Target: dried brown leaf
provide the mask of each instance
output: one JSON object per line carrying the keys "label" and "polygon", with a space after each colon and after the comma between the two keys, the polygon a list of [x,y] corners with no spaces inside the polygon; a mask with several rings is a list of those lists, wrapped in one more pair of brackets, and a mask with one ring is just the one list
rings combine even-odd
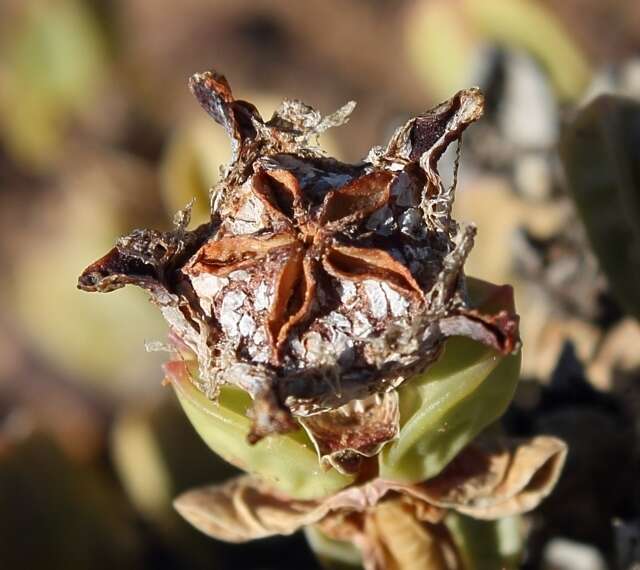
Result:
{"label": "dried brown leaf", "polygon": [[[375,480],[361,486],[349,487],[321,501],[298,501],[277,493],[258,478],[250,476],[241,476],[221,485],[197,488],[180,495],[173,504],[182,516],[202,532],[218,539],[233,542],[241,542],[280,534],[285,535],[291,534],[306,525],[317,523],[333,512],[362,512],[375,505],[391,491],[400,490],[413,494],[411,487],[389,481]],[[438,508],[432,508],[432,522],[438,522],[444,515],[444,511]]]}
{"label": "dried brown leaf", "polygon": [[255,192],[267,206],[275,217],[282,218],[289,226],[291,221],[295,217],[300,218],[304,217],[304,211],[302,207],[303,196],[297,179],[291,172],[281,169],[275,170],[261,171],[255,174],[252,179],[252,185]]}
{"label": "dried brown leaf", "polygon": [[288,330],[305,317],[309,310],[315,288],[315,282],[311,260],[306,257],[302,249],[299,245],[290,257],[276,283],[276,291],[273,305],[270,312],[268,323],[268,331],[275,350],[286,340]]}
{"label": "dried brown leaf", "polygon": [[[401,496],[403,509],[409,509],[416,520],[433,524],[440,522],[449,509],[477,518],[491,520],[528,511],[534,508],[550,493],[558,479],[568,450],[562,441],[552,437],[541,436],[525,441],[502,441],[498,444],[470,445],[437,477],[423,483],[412,485],[377,478],[359,486],[352,486],[322,500],[310,501],[294,500],[276,492],[254,477],[242,476],[221,485],[194,489],[178,497],[174,505],[182,516],[204,533],[222,540],[240,542],[279,534],[290,535],[303,526],[329,520],[339,527],[343,517],[349,513],[364,513],[379,508],[391,498]],[[417,503],[422,503],[422,509],[415,509]]]}
{"label": "dried brown leaf", "polygon": [[539,436],[527,441],[509,440],[484,445],[480,443],[470,445],[437,477],[422,484],[423,500],[439,507],[452,509],[475,518],[491,520],[532,510],[552,491],[560,475],[567,453],[567,446],[562,440],[547,436]]}
{"label": "dried brown leaf", "polygon": [[206,243],[184,267],[183,272],[189,275],[197,275],[201,273],[209,273],[222,276],[253,264],[264,258],[269,252],[282,247],[292,247],[295,243],[295,239],[289,234],[284,233],[264,238],[247,236],[230,236]]}

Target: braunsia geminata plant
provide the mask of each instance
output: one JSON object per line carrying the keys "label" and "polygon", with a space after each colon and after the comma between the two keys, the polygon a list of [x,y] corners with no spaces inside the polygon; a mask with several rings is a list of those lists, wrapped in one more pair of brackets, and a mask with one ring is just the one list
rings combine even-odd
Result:
{"label": "braunsia geminata plant", "polygon": [[174,231],[135,230],[83,272],[78,285],[87,291],[110,291],[131,283],[147,289],[169,323],[175,356],[165,370],[195,428],[216,452],[251,474],[219,487],[193,491],[177,499],[177,509],[198,527],[216,537],[236,542],[291,531],[313,523],[327,536],[352,542],[360,548],[367,568],[387,568],[401,563],[382,528],[389,512],[415,530],[415,540],[434,568],[466,565],[464,551],[442,523],[449,509],[481,518],[495,518],[532,508],[552,489],[566,453],[562,442],[544,437],[517,445],[468,445],[483,428],[501,415],[512,396],[519,370],[519,342],[511,289],[466,279],[462,268],[476,236],[473,225],[459,226],[451,216],[454,188],[444,188],[436,166],[442,154],[482,112],[484,98],[476,88],[467,90],[399,128],[385,147],[374,147],[363,162],[352,166],[328,157],[314,144],[320,132],[347,121],[353,103],[326,117],[298,101],[286,101],[267,122],[252,104],[235,99],[224,77],[210,71],[192,77],[190,87],[201,104],[232,138],[232,157],[220,183],[211,191],[211,221],[188,231],[190,208],[177,213]]}

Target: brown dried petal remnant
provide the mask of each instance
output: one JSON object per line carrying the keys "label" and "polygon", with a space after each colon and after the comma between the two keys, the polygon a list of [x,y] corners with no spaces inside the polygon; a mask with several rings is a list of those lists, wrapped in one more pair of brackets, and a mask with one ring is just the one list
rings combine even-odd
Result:
{"label": "brown dried petal remnant", "polygon": [[[373,408],[382,402],[394,401],[394,396],[384,396],[415,373],[425,369],[438,357],[444,337],[463,334],[507,353],[518,348],[517,316],[513,314],[480,315],[467,306],[463,266],[476,234],[473,226],[460,227],[450,216],[454,188],[445,188],[436,169],[439,157],[452,142],[459,141],[465,128],[482,115],[483,97],[477,89],[469,89],[400,127],[386,147],[375,147],[361,164],[351,165],[326,157],[315,144],[318,133],[347,121],[352,102],[327,118],[299,101],[285,101],[267,122],[252,104],[235,99],[225,78],[213,71],[192,76],[189,87],[205,110],[225,128],[233,143],[232,159],[221,182],[211,192],[211,221],[189,232],[189,207],[178,214],[174,231],[136,230],[81,275],[78,287],[88,291],[109,291],[131,283],[145,288],[162,311],[174,335],[196,355],[200,367],[196,386],[213,399],[223,383],[235,384],[248,392],[254,400],[252,442],[269,433],[292,429],[302,422],[326,460],[344,470],[397,435],[397,418],[391,410]],[[331,414],[352,413],[358,402],[368,402],[362,431],[379,434],[365,442],[348,437],[336,443],[326,430]]]}
{"label": "brown dried petal remnant", "polygon": [[[242,476],[220,485],[191,490],[178,497],[174,505],[182,516],[201,531],[215,538],[230,542],[241,542],[276,535],[288,535],[307,525],[316,524],[332,538],[351,541],[362,550],[365,568],[373,570],[394,567],[389,560],[402,558],[399,548],[389,552],[387,541],[391,536],[395,542],[404,533],[382,532],[381,518],[401,524],[415,536],[407,546],[426,557],[452,557],[451,543],[440,524],[449,510],[489,520],[526,512],[536,507],[554,488],[566,458],[567,448],[562,441],[552,437],[540,436],[532,439],[470,444],[437,478],[413,485],[378,479],[371,480],[360,486],[352,486],[322,500],[298,501],[283,496],[267,486],[258,478]],[[448,560],[441,568],[461,568]],[[398,568],[410,568],[415,566],[399,564]]]}
{"label": "brown dried petal remnant", "polygon": [[375,394],[364,400],[354,400],[334,410],[301,418],[300,422],[309,433],[317,448],[321,462],[330,465],[343,473],[358,473],[363,458],[376,456],[385,444],[398,435],[400,415],[397,391],[381,394]]}

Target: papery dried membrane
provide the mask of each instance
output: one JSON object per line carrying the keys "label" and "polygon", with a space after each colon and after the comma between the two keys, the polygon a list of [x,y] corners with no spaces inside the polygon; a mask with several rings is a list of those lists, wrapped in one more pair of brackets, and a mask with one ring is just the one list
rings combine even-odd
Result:
{"label": "papery dried membrane", "polygon": [[398,394],[394,391],[382,394],[375,394],[364,400],[354,400],[336,409],[318,414],[300,418],[300,422],[316,446],[321,463],[335,468],[342,473],[357,473],[363,460],[377,455],[385,444],[398,436],[400,418]]}

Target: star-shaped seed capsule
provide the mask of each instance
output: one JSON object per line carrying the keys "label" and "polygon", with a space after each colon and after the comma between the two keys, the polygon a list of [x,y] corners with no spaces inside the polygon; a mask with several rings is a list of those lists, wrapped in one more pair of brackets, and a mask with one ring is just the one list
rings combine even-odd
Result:
{"label": "star-shaped seed capsule", "polygon": [[463,267],[474,240],[474,226],[461,227],[450,217],[454,189],[443,186],[436,163],[451,143],[459,141],[465,128],[482,115],[483,99],[477,88],[461,91],[448,101],[400,126],[386,147],[374,147],[363,162],[349,165],[326,156],[314,143],[318,133],[345,122],[354,105],[349,104],[326,118],[299,101],[285,101],[269,121],[264,121],[253,105],[235,99],[225,78],[213,72],[193,75],[189,85],[202,106],[232,138],[232,160],[211,195],[211,222],[188,231],[189,209],[178,214],[173,232],[136,230],[80,276],[79,287],[91,291],[108,291],[132,282],[148,290],[168,321],[178,351],[194,355],[199,367],[192,380],[205,395],[215,400],[221,385],[232,384],[248,392],[253,400],[251,442],[271,433],[305,427],[323,457],[343,471],[350,471],[360,457],[373,455],[398,432],[398,408],[395,388],[436,361],[446,336],[466,335],[506,354],[518,348],[517,316],[502,309],[491,315],[469,309]]}

